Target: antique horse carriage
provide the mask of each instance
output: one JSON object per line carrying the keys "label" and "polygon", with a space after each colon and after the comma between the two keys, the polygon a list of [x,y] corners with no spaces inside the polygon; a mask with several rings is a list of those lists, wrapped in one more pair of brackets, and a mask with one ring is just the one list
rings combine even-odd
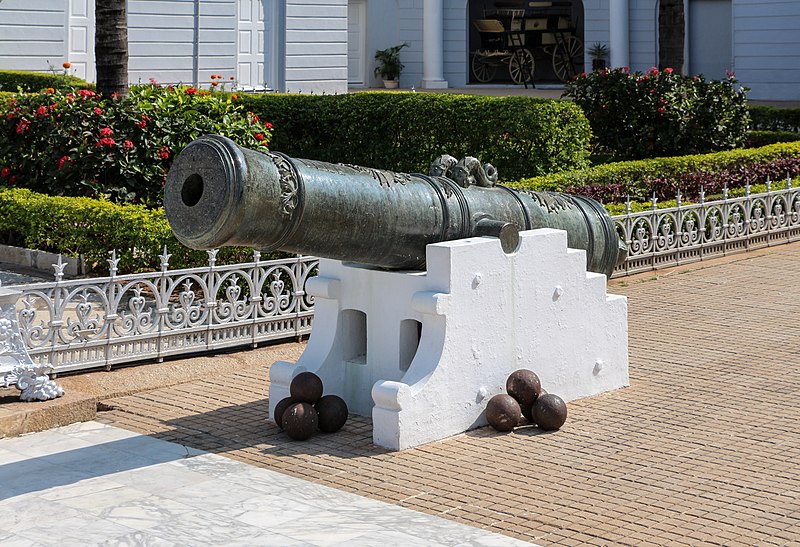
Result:
{"label": "antique horse carriage", "polygon": [[536,54],[551,61],[554,74],[561,81],[566,82],[576,74],[582,72],[583,62],[583,44],[576,34],[576,27],[571,17],[571,2],[560,1],[535,2],[497,1],[494,8],[484,10],[484,18],[471,21],[480,36],[480,48],[471,52],[471,70],[476,82],[487,83],[494,79],[500,66],[506,65],[512,82],[526,85],[533,82]]}

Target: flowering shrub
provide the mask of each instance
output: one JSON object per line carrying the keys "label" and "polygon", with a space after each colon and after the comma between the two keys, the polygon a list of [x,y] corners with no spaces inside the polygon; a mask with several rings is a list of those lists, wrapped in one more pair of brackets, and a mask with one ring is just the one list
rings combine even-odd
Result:
{"label": "flowering shrub", "polygon": [[117,97],[103,98],[88,90],[69,92],[50,89],[40,94],[16,94],[8,101],[0,119],[0,187],[21,186],[52,195],[106,196],[117,202],[142,202],[152,206],[159,206],[166,174],[175,156],[191,141],[204,134],[222,134],[249,148],[266,149],[271,136],[271,124],[262,122],[256,115],[244,111],[244,107],[236,101],[235,95],[202,91],[192,87],[165,87],[147,85],[132,87],[129,98],[123,100]]}
{"label": "flowering shrub", "polygon": [[749,123],[749,113],[746,103],[747,88],[740,88],[731,73],[724,81],[708,80],[701,76],[683,76],[668,68],[661,71],[653,67],[645,73],[633,72],[624,67],[579,75],[565,86],[564,95],[573,99],[586,113],[597,141],[597,150],[621,158],[641,158],[693,154],[735,148],[743,143]]}
{"label": "flowering shrub", "polygon": [[749,184],[764,183],[767,177],[777,181],[789,176],[800,177],[800,142],[787,142],[751,149],[740,149],[707,154],[609,163],[584,169],[561,172],[539,177],[524,179],[511,185],[520,189],[562,191],[590,196],[607,204],[624,201],[627,195],[634,200],[647,200],[655,193],[657,198],[662,201],[674,198],[678,190],[686,197],[697,196],[702,188],[708,196],[718,193],[726,186],[731,189]]}

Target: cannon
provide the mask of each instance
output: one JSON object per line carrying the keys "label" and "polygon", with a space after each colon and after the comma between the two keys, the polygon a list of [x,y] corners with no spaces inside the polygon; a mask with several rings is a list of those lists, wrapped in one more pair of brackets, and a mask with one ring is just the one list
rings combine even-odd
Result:
{"label": "cannon", "polygon": [[164,199],[167,218],[177,239],[193,249],[210,249],[227,245],[246,246],[265,251],[278,250],[319,256],[391,270],[425,270],[427,244],[485,235],[499,237],[504,251],[511,254],[517,246],[519,230],[553,228],[566,230],[569,247],[587,251],[587,270],[608,275],[627,253],[606,210],[598,203],[586,197],[547,192],[518,191],[496,184],[497,174],[491,166],[468,157],[459,162],[446,155],[435,161],[430,174],[406,174],[371,168],[287,157],[281,153],[244,149],[222,136],[204,136],[192,142],[177,156],[168,174]]}

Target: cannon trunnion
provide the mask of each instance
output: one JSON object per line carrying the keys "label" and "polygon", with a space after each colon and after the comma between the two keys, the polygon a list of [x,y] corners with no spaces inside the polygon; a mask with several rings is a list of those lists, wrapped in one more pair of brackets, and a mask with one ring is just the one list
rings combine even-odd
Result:
{"label": "cannon trunnion", "polygon": [[615,265],[625,257],[625,250],[604,207],[589,198],[554,193],[517,191],[488,182],[482,167],[477,166],[479,177],[470,175],[470,162],[433,167],[432,172],[451,176],[407,174],[362,167],[291,158],[279,153],[244,149],[222,136],[204,136],[189,144],[175,160],[168,175],[164,198],[167,217],[175,236],[187,246],[202,250],[227,245],[242,245],[264,250],[283,250],[391,269],[424,270],[427,244],[482,235],[498,236],[507,254],[516,250],[519,230],[554,228],[567,231],[569,247],[587,251],[587,270],[610,275]]}

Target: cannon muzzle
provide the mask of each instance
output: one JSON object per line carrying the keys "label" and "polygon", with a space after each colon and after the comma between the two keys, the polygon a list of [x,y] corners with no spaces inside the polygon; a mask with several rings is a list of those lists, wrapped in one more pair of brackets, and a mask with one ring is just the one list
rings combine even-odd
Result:
{"label": "cannon muzzle", "polygon": [[587,250],[587,270],[608,275],[627,254],[604,207],[589,198],[555,193],[517,191],[495,184],[496,175],[490,165],[480,166],[473,157],[458,162],[444,155],[432,169],[432,175],[406,174],[357,166],[291,158],[279,153],[244,149],[223,136],[204,136],[190,143],[175,160],[167,178],[164,201],[168,221],[179,242],[196,249],[210,249],[227,245],[246,246],[262,250],[281,250],[394,269],[425,270],[426,244],[483,235],[499,237],[507,254],[517,249],[518,231],[546,227],[567,230],[569,247]]}

